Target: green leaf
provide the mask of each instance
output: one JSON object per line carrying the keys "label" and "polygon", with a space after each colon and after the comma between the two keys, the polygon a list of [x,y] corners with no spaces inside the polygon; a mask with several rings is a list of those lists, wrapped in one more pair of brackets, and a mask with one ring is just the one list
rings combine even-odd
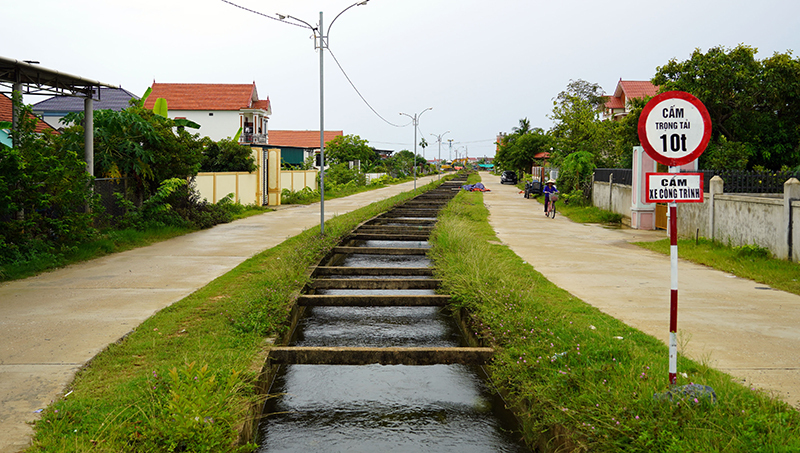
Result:
{"label": "green leaf", "polygon": [[168,113],[167,100],[164,98],[157,98],[153,108],[153,112],[157,115],[167,118],[168,117]]}
{"label": "green leaf", "polygon": [[152,87],[148,87],[144,94],[143,95],[140,100],[139,106],[142,107],[143,107],[145,103],[152,91]]}
{"label": "green leaf", "polygon": [[7,121],[0,121],[0,129],[11,129],[12,127],[12,123]]}
{"label": "green leaf", "polygon": [[242,127],[240,127],[232,140],[233,142],[238,143],[240,137],[242,132]]}
{"label": "green leaf", "polygon": [[202,126],[197,123],[192,121],[185,118],[176,118],[174,121],[177,126],[188,127],[195,129],[198,129]]}

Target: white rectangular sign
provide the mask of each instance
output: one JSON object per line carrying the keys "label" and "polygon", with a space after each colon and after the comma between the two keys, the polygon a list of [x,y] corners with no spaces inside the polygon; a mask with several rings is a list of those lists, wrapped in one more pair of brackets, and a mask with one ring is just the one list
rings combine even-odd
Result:
{"label": "white rectangular sign", "polygon": [[703,173],[646,173],[646,203],[679,202],[703,202]]}

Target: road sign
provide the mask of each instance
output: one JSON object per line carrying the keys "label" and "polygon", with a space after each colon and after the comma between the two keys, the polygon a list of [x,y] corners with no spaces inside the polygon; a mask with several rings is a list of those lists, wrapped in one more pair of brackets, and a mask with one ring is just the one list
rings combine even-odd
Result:
{"label": "road sign", "polygon": [[645,199],[646,203],[684,202],[703,202],[703,185],[704,181],[702,173],[646,173],[646,194]]}
{"label": "road sign", "polygon": [[711,134],[711,121],[707,110],[700,100],[688,93],[679,91],[672,91],[657,95],[648,102],[642,111],[638,125],[638,133],[641,144],[649,156],[659,163],[670,166],[679,166],[694,161],[703,153],[709,141]]}

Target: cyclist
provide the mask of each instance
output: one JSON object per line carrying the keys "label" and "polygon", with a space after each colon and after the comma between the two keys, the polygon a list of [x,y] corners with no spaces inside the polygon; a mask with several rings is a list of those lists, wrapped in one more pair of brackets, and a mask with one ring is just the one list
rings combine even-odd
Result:
{"label": "cyclist", "polygon": [[542,191],[545,197],[544,210],[545,214],[547,216],[550,199],[550,195],[559,192],[555,185],[555,180],[549,179],[546,183]]}

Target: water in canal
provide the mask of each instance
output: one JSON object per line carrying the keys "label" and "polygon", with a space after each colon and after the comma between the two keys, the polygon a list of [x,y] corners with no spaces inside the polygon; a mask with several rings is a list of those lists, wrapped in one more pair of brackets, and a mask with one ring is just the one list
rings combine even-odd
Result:
{"label": "water in canal", "polygon": [[[268,401],[260,427],[260,452],[528,452],[508,424],[501,421],[502,403],[489,392],[478,368],[464,365],[436,365],[432,366],[376,365],[351,366],[333,365],[290,365],[282,367],[270,392],[274,397]],[[437,307],[312,307],[299,325],[294,345],[300,346],[445,347],[462,346],[460,333],[448,315]],[[425,267],[431,264],[426,257],[358,255],[350,255],[342,265],[350,267]],[[326,290],[320,294],[433,294],[433,290]],[[381,241],[369,241],[366,246],[427,246],[427,243],[388,243]]]}

